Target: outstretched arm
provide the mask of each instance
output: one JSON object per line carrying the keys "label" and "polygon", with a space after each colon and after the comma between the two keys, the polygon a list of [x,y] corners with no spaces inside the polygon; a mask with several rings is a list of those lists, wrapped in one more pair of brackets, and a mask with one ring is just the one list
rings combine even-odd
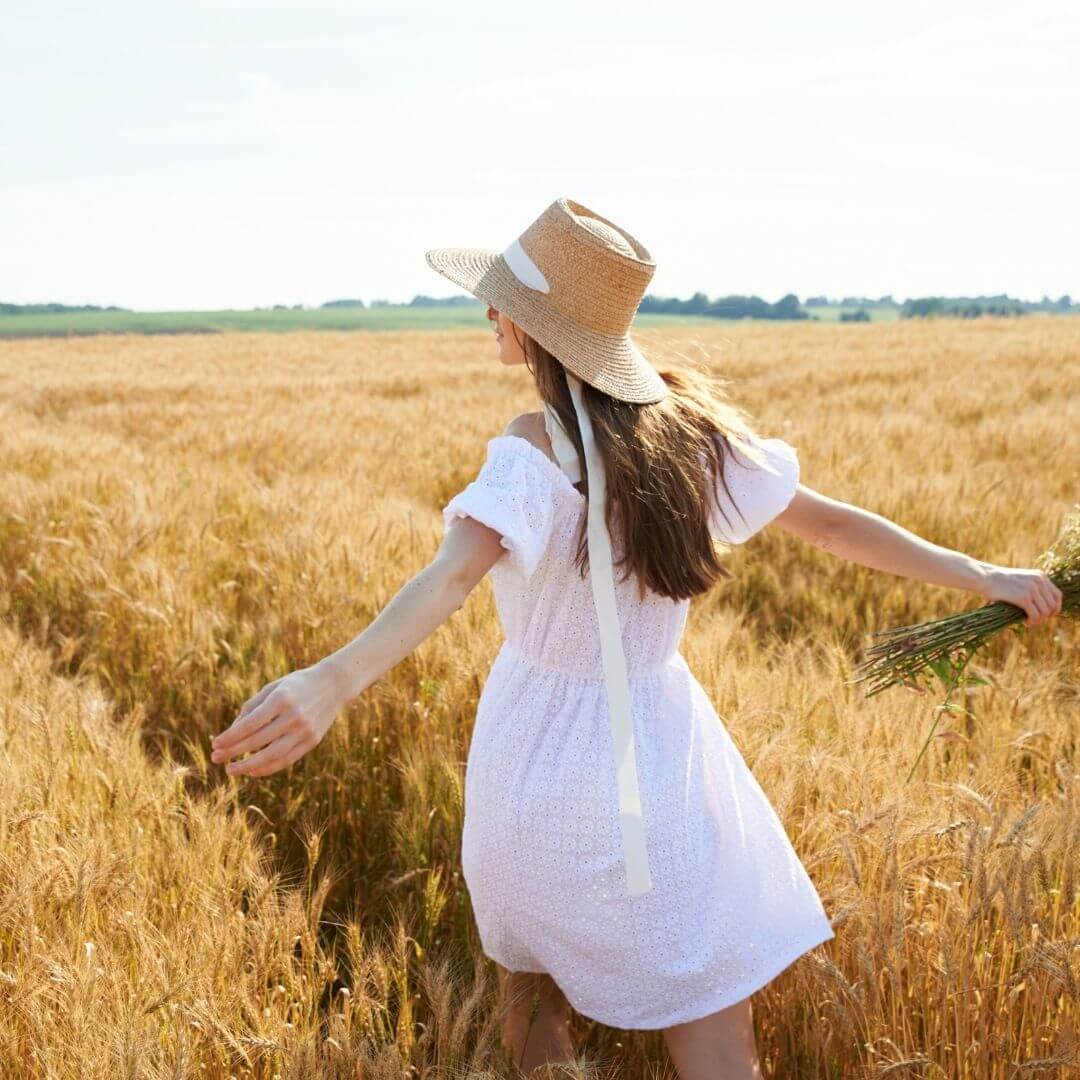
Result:
{"label": "outstretched arm", "polygon": [[319,743],[341,709],[405,657],[464,604],[470,592],[506,550],[498,533],[470,518],[457,519],[445,532],[442,544],[432,562],[409,580],[366,628],[349,643],[311,666],[295,671],[269,683],[245,703],[233,724],[213,739],[211,761],[221,764],[250,751],[259,752],[226,768],[230,775],[266,776],[292,764]]}
{"label": "outstretched arm", "polygon": [[500,534],[470,518],[460,518],[447,528],[441,545],[432,562],[409,581],[384,608],[373,622],[352,641],[320,662],[335,675],[343,705],[353,699],[405,657],[462,606],[470,593],[506,550],[501,544]]}
{"label": "outstretched arm", "polygon": [[1041,570],[1009,568],[979,560],[961,552],[932,543],[877,513],[824,495],[800,484],[789,506],[773,520],[776,524],[835,556],[879,570],[941,586],[973,591],[989,600],[1004,600],[1027,611],[1029,626],[1060,612],[1063,593]]}

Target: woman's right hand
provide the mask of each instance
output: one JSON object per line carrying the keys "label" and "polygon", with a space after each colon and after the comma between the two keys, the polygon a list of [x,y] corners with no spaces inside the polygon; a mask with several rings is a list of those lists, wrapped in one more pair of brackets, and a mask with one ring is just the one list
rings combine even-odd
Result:
{"label": "woman's right hand", "polygon": [[1032,626],[1061,613],[1063,594],[1044,571],[1036,569],[1022,569],[999,566],[990,566],[981,593],[990,601],[1003,601],[1023,609],[1027,615],[1025,625]]}
{"label": "woman's right hand", "polygon": [[[337,677],[329,665],[322,663],[294,671],[267,684],[256,694],[247,700],[231,726],[212,738],[211,762],[225,764],[228,775],[267,776],[287,767],[318,745],[344,704]],[[242,761],[228,763],[231,759],[253,751],[258,751]]]}

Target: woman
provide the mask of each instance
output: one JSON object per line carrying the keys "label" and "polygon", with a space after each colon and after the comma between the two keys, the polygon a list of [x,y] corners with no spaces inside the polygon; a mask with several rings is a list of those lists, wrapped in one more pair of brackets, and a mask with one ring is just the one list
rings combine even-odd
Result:
{"label": "woman", "polygon": [[567,1026],[570,1008],[617,1028],[662,1030],[675,1066],[685,1079],[759,1076],[749,997],[806,951],[834,936],[821,902],[775,813],[678,650],[690,600],[726,575],[723,544],[743,543],[771,522],[843,558],[886,571],[1015,603],[1033,624],[1059,612],[1063,595],[1041,571],[994,566],[923,540],[877,515],[826,497],[800,483],[798,453],[781,438],[761,438],[695,374],[655,370],[630,337],[629,328],[656,265],[634,236],[577,202],[558,198],[503,252],[444,248],[426,254],[433,268],[488,303],[502,364],[529,366],[543,409],[517,418],[489,442],[480,474],[443,508],[444,540],[436,556],[354,641],[314,665],[271,682],[245,704],[236,722],[214,740],[214,762],[256,753],[227,767],[231,775],[265,776],[291,764],[318,743],[341,708],[409,653],[458,608],[490,569],[505,635],[480,699],[467,763],[462,864],[484,950],[498,965],[511,1005],[503,1034],[522,1070],[574,1057]]}

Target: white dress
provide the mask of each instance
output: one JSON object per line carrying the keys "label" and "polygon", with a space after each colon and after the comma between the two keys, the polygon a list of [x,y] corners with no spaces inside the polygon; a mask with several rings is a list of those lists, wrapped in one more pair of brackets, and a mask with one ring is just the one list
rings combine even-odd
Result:
{"label": "white dress", "polygon": [[[822,904],[781,823],[678,648],[690,605],[649,591],[641,601],[636,580],[615,575],[618,614],[631,698],[637,774],[653,888],[640,896],[627,894],[611,730],[601,659],[598,618],[589,580],[573,566],[574,546],[588,502],[559,465],[525,438],[503,435],[488,440],[486,459],[476,478],[443,507],[444,526],[468,515],[500,533],[507,552],[491,569],[496,604],[505,637],[481,693],[466,766],[462,866],[485,954],[512,971],[549,972],[576,1011],[589,1018],[621,1029],[657,1029],[703,1017],[752,995],[810,948],[835,936]],[[727,523],[710,507],[712,533],[732,543],[743,543],[786,508],[795,492],[800,470],[796,451],[782,439],[753,439],[775,471],[744,467],[729,451],[724,475],[745,523],[718,486]],[[617,535],[611,537],[615,565],[623,552]]]}

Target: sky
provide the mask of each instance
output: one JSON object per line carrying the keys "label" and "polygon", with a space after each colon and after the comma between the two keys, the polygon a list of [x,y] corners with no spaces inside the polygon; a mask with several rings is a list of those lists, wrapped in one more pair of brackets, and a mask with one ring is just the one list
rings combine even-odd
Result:
{"label": "sky", "polygon": [[570,197],[623,226],[647,247],[658,265],[648,291],[656,295],[893,296],[1008,294],[1025,299],[1080,295],[1080,7],[1068,2],[757,3],[498,3],[232,0],[84,4],[5,0],[0,49],[0,302],[117,305],[143,310],[241,308],[353,298],[398,301],[463,292],[426,266],[424,251],[447,245],[503,250],[557,197]]}

